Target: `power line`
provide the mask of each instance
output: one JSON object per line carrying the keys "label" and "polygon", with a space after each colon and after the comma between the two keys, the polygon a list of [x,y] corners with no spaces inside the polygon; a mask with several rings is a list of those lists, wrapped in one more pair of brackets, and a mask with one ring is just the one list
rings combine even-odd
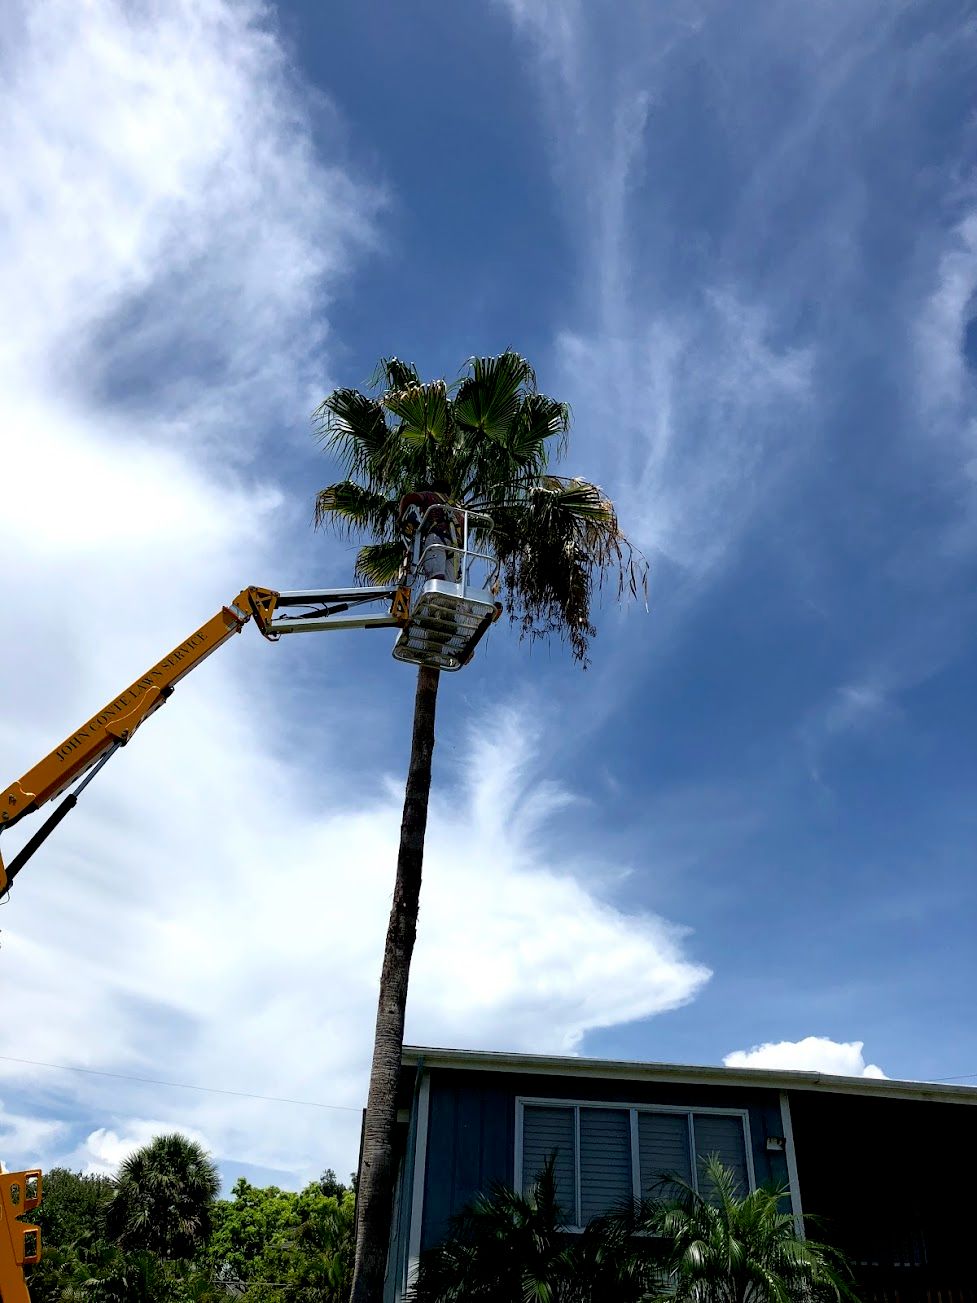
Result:
{"label": "power line", "polygon": [[86,1068],[73,1065],[53,1063],[4,1055],[0,1055],[0,1061],[96,1076],[151,1085],[209,1093],[255,1100],[331,1110],[361,1113],[361,1107],[349,1106],[283,1097],[277,1097],[261,1094],[150,1078]]}

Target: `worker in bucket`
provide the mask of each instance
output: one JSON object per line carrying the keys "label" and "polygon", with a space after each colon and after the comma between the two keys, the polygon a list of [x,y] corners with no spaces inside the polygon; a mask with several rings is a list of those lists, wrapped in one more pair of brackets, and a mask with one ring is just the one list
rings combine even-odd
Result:
{"label": "worker in bucket", "polygon": [[412,547],[419,528],[422,532],[416,555],[421,558],[421,569],[425,579],[450,580],[457,583],[459,568],[459,558],[456,550],[459,546],[457,525],[458,513],[449,506],[444,481],[423,482],[417,490],[404,495],[399,504],[398,522],[407,544],[407,565],[412,557]]}

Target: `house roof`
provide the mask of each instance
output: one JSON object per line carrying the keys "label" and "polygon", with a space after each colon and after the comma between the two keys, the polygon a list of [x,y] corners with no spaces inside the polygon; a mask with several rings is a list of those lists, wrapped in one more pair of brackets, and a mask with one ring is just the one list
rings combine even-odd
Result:
{"label": "house roof", "polygon": [[612,1080],[767,1087],[774,1089],[937,1101],[948,1103],[977,1105],[977,1087],[950,1084],[834,1075],[813,1071],[722,1067],[710,1065],[686,1065],[607,1060],[579,1057],[405,1046],[402,1059],[404,1066],[449,1069],[597,1078]]}

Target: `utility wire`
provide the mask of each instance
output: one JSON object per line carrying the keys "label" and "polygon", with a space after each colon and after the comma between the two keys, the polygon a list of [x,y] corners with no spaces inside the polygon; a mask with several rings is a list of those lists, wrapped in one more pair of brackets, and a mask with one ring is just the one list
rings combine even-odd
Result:
{"label": "utility wire", "polygon": [[[361,1107],[275,1096],[137,1076],[86,1068],[74,1065],[54,1063],[4,1055],[0,1055],[0,1061],[101,1077],[169,1088],[180,1089],[304,1107],[361,1113]],[[933,1085],[977,1078],[977,1071],[959,1075],[927,1079]],[[926,1084],[925,1080],[917,1084]]]}
{"label": "utility wire", "polygon": [[53,1063],[4,1055],[0,1055],[0,1061],[96,1076],[151,1085],[271,1102],[339,1111],[362,1112],[362,1108],[286,1097],[278,1097],[261,1094],[143,1077],[86,1068],[73,1065]]}

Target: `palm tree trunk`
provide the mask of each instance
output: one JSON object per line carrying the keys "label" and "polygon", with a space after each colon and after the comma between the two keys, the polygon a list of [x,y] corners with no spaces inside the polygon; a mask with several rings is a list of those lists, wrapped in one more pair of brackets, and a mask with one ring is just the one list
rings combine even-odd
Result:
{"label": "palm tree trunk", "polygon": [[381,1303],[391,1223],[395,1169],[394,1136],[396,1120],[396,1093],[400,1071],[410,964],[415,941],[431,778],[439,670],[421,666],[418,672],[411,751],[403,811],[395,888],[388,927],[381,978],[374,1047],[357,1192],[357,1236],[351,1303]]}

